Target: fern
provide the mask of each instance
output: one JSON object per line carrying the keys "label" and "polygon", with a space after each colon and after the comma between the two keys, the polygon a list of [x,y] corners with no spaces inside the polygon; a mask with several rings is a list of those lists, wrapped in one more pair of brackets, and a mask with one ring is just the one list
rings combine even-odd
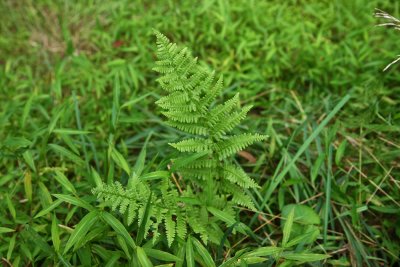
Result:
{"label": "fern", "polygon": [[[176,231],[181,239],[185,238],[186,231],[186,213],[183,206],[176,205],[179,200],[177,199],[178,195],[175,190],[168,190],[169,186],[162,186],[159,195],[152,195],[150,202],[149,217],[145,224],[145,231],[146,236],[151,228],[154,234],[153,240],[155,241],[159,235],[158,229],[159,225],[163,223],[166,230],[168,245],[171,246],[176,234]],[[118,210],[122,215],[126,215],[128,226],[137,218],[138,225],[143,224],[146,203],[147,204],[150,193],[149,185],[142,181],[141,181],[134,186],[136,187],[126,189],[118,182],[109,185],[105,184],[92,190],[93,194],[97,195],[97,199],[102,199],[105,203],[111,206],[114,211]],[[179,222],[179,231],[176,230],[174,218],[175,216]]]}
{"label": "fern", "polygon": [[[209,215],[208,208],[217,209],[234,218],[234,205],[255,209],[251,198],[247,193],[247,189],[259,187],[255,181],[248,176],[241,167],[235,164],[232,158],[239,151],[256,142],[264,140],[266,136],[248,133],[235,135],[231,132],[246,116],[251,106],[241,108],[238,94],[221,104],[214,104],[223,87],[222,77],[216,78],[215,72],[211,72],[199,66],[196,60],[186,48],[180,48],[171,42],[163,35],[157,32],[157,61],[154,70],[162,74],[157,81],[168,94],[159,99],[156,103],[163,111],[167,124],[187,134],[188,138],[171,144],[182,156],[173,160],[173,164],[181,175],[183,184],[179,187],[166,178],[157,183],[142,179],[141,171],[131,177],[126,188],[119,182],[112,184],[103,184],[92,190],[99,200],[124,216],[128,225],[137,222],[138,229],[144,229],[144,238],[152,232],[153,242],[157,242],[163,231],[168,247],[177,239],[185,240],[188,230],[199,235],[205,244],[209,241],[219,244],[225,234],[216,223],[217,218]],[[121,154],[118,159],[125,162]]]}
{"label": "fern", "polygon": [[[239,94],[219,105],[212,105],[216,100],[223,87],[222,77],[215,79],[215,72],[211,72],[201,67],[190,53],[187,48],[180,48],[175,44],[171,43],[168,38],[156,31],[158,49],[157,54],[158,59],[154,71],[161,73],[161,77],[157,78],[162,88],[168,93],[157,102],[167,119],[167,124],[182,131],[197,136],[170,145],[179,151],[185,153],[208,152],[206,156],[179,168],[181,174],[195,184],[199,192],[198,196],[204,199],[204,184],[215,185],[218,190],[217,195],[226,197],[232,196],[236,203],[248,207],[253,207],[250,198],[245,196],[244,188],[254,188],[258,185],[238,166],[233,165],[231,157],[255,142],[264,140],[267,136],[256,134],[244,134],[238,135],[232,134],[233,130],[246,116],[251,106],[240,108]],[[206,205],[213,206],[213,194],[206,192]],[[237,186],[229,186],[223,189],[219,184],[223,181]]]}

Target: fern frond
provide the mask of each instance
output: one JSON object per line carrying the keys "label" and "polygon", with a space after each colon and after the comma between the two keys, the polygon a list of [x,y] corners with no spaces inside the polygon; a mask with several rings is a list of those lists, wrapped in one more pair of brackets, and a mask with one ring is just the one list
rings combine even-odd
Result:
{"label": "fern frond", "polygon": [[172,217],[172,215],[173,215],[171,211],[168,211],[164,218],[166,232],[167,236],[168,246],[170,247],[173,241],[174,241],[176,230],[176,226],[175,222]]}
{"label": "fern frond", "polygon": [[205,95],[202,101],[205,105],[210,105],[216,98],[221,92],[223,87],[223,78],[221,75],[214,85],[210,90],[207,90]]}
{"label": "fern frond", "polygon": [[235,191],[233,194],[232,202],[240,206],[243,206],[248,208],[252,210],[256,210],[252,200],[249,195],[244,193],[244,192],[239,191]]}
{"label": "fern frond", "polygon": [[200,215],[198,209],[191,209],[189,212],[191,215],[188,220],[188,222],[191,227],[195,233],[199,234],[203,242],[206,244],[208,240],[208,233],[206,228],[205,227],[206,224],[202,220]]}
{"label": "fern frond", "polygon": [[225,178],[231,182],[236,184],[242,187],[243,188],[259,188],[259,185],[244,172],[244,170],[240,167],[228,164],[223,167],[224,175]]}
{"label": "fern frond", "polygon": [[124,214],[128,210],[128,224],[131,224],[137,215],[137,211],[139,207],[143,206],[143,203],[145,203],[146,195],[149,193],[142,185],[139,190],[131,189],[124,189],[119,182],[114,182],[116,183],[110,185],[104,184],[102,186],[92,189],[92,193],[96,195],[98,199],[104,199],[104,201],[112,206],[112,210],[115,210],[119,207],[120,214]]}
{"label": "fern frond", "polygon": [[216,168],[219,162],[216,160],[212,158],[208,158],[208,157],[206,158],[201,158],[186,165],[187,168],[194,169],[208,168],[212,168],[212,169]]}
{"label": "fern frond", "polygon": [[200,138],[194,138],[192,139],[188,139],[181,141],[177,143],[169,143],[169,145],[170,145],[179,151],[184,152],[211,152],[210,144],[209,140]]}
{"label": "fern frond", "polygon": [[226,133],[232,131],[246,116],[248,112],[252,107],[251,105],[245,107],[239,112],[235,112],[221,116],[219,120],[219,123],[215,125],[212,129],[212,135],[222,138]]}
{"label": "fern frond", "polygon": [[216,175],[217,169],[215,168],[209,167],[208,169],[207,167],[201,168],[192,168],[184,167],[179,170],[183,177],[192,178],[192,177],[204,180],[215,177]]}
{"label": "fern frond", "polygon": [[210,112],[207,118],[211,126],[212,126],[221,121],[221,116],[229,114],[230,111],[239,105],[239,94],[238,92],[235,96],[228,100],[223,104],[220,104],[213,108]]}
{"label": "fern frond", "polygon": [[229,156],[236,154],[237,152],[242,150],[255,142],[264,140],[268,137],[267,136],[256,134],[242,134],[240,135],[232,136],[224,140],[219,141],[216,145],[217,149],[218,158],[221,160],[226,158]]}
{"label": "fern frond", "polygon": [[169,121],[165,123],[170,126],[178,129],[182,131],[186,132],[190,134],[206,136],[208,135],[208,128],[206,127],[202,124],[194,124],[196,123],[188,124],[176,121]]}
{"label": "fern frond", "polygon": [[127,221],[128,225],[131,225],[135,219],[137,214],[137,210],[139,206],[137,203],[131,202],[128,208],[128,212]]}
{"label": "fern frond", "polygon": [[170,111],[161,112],[169,119],[178,122],[190,124],[191,123],[197,123],[201,115],[194,112],[186,112],[170,110]]}
{"label": "fern frond", "polygon": [[184,240],[186,236],[187,232],[187,220],[181,212],[179,212],[177,213],[176,226],[176,233],[178,237]]}
{"label": "fern frond", "polygon": [[250,209],[255,210],[254,204],[250,196],[244,192],[244,189],[236,185],[230,183],[224,182],[222,185],[224,191],[232,196],[232,202],[240,206],[246,207]]}
{"label": "fern frond", "polygon": [[189,101],[189,97],[187,92],[175,92],[163,97],[156,101],[156,104],[163,108],[169,108],[174,106],[172,105],[182,105]]}
{"label": "fern frond", "polygon": [[[199,68],[197,76],[198,76],[198,80],[193,80],[193,84],[192,85],[196,92],[204,92],[206,96],[212,85],[215,78],[215,71],[211,72],[201,68]],[[203,101],[201,102],[204,102],[204,98]],[[207,103],[204,104],[208,105]]]}

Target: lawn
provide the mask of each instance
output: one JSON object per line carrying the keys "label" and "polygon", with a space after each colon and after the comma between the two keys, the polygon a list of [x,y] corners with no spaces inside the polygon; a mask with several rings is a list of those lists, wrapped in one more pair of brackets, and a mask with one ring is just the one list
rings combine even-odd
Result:
{"label": "lawn", "polygon": [[[210,0],[199,1],[147,0],[95,1],[3,0],[0,4],[0,208],[0,258],[3,266],[292,266],[394,266],[400,261],[400,64],[383,71],[400,53],[397,40],[399,31],[375,26],[386,21],[373,17],[376,7],[400,18],[400,3],[387,0],[287,0]],[[187,47],[198,60],[197,69],[223,76],[223,87],[207,108],[209,118],[239,93],[240,98],[231,107],[238,112],[205,123],[219,133],[184,148],[186,138],[199,138],[199,132],[184,133],[171,123],[161,103],[168,92],[160,78],[166,73],[154,71],[160,52],[155,32],[160,32],[179,47]],[[253,107],[232,133],[263,136],[243,146],[236,138],[237,149],[230,155],[219,145],[202,154],[205,144],[226,141],[223,123],[249,106]],[[197,164],[206,156],[220,155],[213,165],[229,164],[244,179],[229,190],[227,180],[239,179],[214,171],[210,180],[187,170],[190,164]],[[200,104],[191,93],[188,102]],[[130,207],[138,218],[129,218]],[[112,191],[119,197],[106,197]],[[185,120],[194,127],[194,119]]]}

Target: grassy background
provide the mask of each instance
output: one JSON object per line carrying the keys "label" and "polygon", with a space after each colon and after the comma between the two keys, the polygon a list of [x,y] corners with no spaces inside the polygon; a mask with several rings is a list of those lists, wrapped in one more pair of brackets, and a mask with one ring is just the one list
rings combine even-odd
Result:
{"label": "grassy background", "polygon": [[[243,129],[271,135],[267,143],[255,145],[247,152],[256,159],[237,158],[263,188],[253,192],[256,205],[263,213],[255,214],[242,211],[241,220],[255,230],[267,220],[272,219],[256,232],[259,240],[237,236],[231,238],[237,249],[249,245],[265,245],[280,239],[279,216],[282,206],[291,203],[304,203],[318,211],[324,224],[319,242],[321,251],[327,251],[344,264],[386,265],[398,261],[400,246],[400,186],[399,181],[400,131],[400,78],[397,65],[383,74],[382,70],[399,52],[396,32],[374,27],[378,22],[372,15],[375,7],[399,16],[399,3],[375,0],[293,1],[212,0],[208,1],[56,1],[0,1],[0,141],[0,224],[17,232],[0,234],[0,258],[17,264],[40,259],[40,249],[30,250],[29,238],[21,234],[24,223],[31,225],[46,243],[51,240],[51,217],[32,218],[55,199],[50,195],[64,190],[53,178],[50,168],[63,168],[83,199],[92,200],[89,166],[96,168],[104,179],[111,176],[106,152],[110,144],[115,144],[133,165],[149,131],[154,133],[148,148],[148,158],[162,158],[172,152],[167,143],[179,137],[175,131],[164,126],[154,103],[160,91],[155,82],[155,74],[151,70],[154,60],[155,43],[152,28],[157,29],[179,44],[186,45],[207,65],[224,75],[227,96],[240,91],[242,103],[252,103],[254,107]],[[62,243],[67,240],[70,230],[85,214],[84,210],[61,205],[56,209]],[[329,125],[307,146],[305,141],[340,100],[350,92],[351,99]],[[265,198],[273,180],[303,146],[305,150],[269,198]],[[49,144],[58,144],[79,155],[78,159],[59,155]]]}

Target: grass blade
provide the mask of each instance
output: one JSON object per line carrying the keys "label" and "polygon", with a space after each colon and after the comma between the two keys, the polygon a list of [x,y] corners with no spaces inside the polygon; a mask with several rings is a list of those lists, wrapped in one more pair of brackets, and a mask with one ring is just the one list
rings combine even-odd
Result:
{"label": "grass blade", "polygon": [[288,216],[284,225],[283,231],[283,235],[282,246],[285,247],[286,247],[286,245],[289,240],[292,229],[294,218],[294,208],[292,208]]}
{"label": "grass blade", "polygon": [[287,252],[280,255],[284,258],[288,260],[292,260],[304,262],[309,262],[318,261],[326,259],[330,257],[329,255],[319,254],[310,253],[300,252],[296,252],[290,253],[292,252]]}
{"label": "grass blade", "polygon": [[79,165],[83,166],[85,163],[79,156],[73,153],[65,148],[55,144],[49,144],[50,148],[56,152],[57,153],[69,159],[78,165]]}
{"label": "grass blade", "polygon": [[74,194],[76,194],[76,190],[72,183],[69,180],[63,173],[57,170],[55,172],[55,178],[61,185],[63,187],[68,191]]}
{"label": "grass blade", "polygon": [[92,211],[82,218],[82,219],[76,226],[73,232],[68,240],[63,252],[63,255],[65,255],[71,247],[78,243],[79,241],[83,239],[83,238],[89,230],[95,224],[98,219],[98,215],[99,215],[97,211]]}
{"label": "grass blade", "polygon": [[137,247],[135,243],[122,223],[114,217],[114,216],[107,212],[103,212],[102,214],[102,218],[103,218],[105,222],[113,228],[115,232],[122,236],[129,245],[134,249]]}
{"label": "grass blade", "polygon": [[94,210],[94,207],[87,202],[83,200],[69,195],[57,194],[53,194],[55,197],[65,202],[81,207],[90,211]]}
{"label": "grass blade", "polygon": [[145,252],[142,247],[137,247],[136,250],[137,256],[140,263],[142,267],[152,267],[153,265],[147,256]]}
{"label": "grass blade", "polygon": [[207,250],[196,238],[192,237],[192,243],[197,252],[203,260],[207,267],[214,267],[215,265],[215,264],[211,256]]}

